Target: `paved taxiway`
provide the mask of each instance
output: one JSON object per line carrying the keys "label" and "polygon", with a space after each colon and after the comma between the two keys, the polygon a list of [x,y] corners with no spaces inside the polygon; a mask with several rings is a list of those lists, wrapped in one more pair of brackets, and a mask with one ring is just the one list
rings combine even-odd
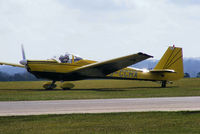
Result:
{"label": "paved taxiway", "polygon": [[0,102],[0,116],[23,115],[29,115],[52,114],[58,114],[81,113],[96,113],[119,112],[128,112],[151,111],[191,111],[200,110],[200,97],[165,97],[161,98],[140,98],[134,99],[130,98],[126,99],[106,99],[84,100],[70,100],[36,101],[12,101]]}

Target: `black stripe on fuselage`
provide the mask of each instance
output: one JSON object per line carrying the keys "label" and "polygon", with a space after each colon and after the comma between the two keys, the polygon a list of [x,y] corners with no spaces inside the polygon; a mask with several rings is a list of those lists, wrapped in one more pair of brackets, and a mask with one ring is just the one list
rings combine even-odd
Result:
{"label": "black stripe on fuselage", "polygon": [[47,72],[39,72],[33,71],[35,72],[29,72],[33,74],[38,78],[42,78],[51,80],[60,81],[74,81],[88,79],[110,79],[125,80],[136,80],[151,81],[156,81],[154,80],[146,79],[130,78],[116,77],[104,76],[106,77],[92,76],[84,76],[78,73],[63,73]]}
{"label": "black stripe on fuselage", "polygon": [[86,77],[79,75],[81,74],[75,73],[64,73],[48,72],[43,72],[35,71],[31,71],[29,72],[33,74],[38,78],[43,78],[51,80],[60,81],[70,81],[81,80],[85,78]]}

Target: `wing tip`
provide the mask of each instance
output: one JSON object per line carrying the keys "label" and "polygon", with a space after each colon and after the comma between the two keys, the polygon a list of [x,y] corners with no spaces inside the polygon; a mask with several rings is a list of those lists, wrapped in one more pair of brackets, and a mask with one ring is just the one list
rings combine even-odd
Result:
{"label": "wing tip", "polygon": [[139,51],[138,55],[143,55],[150,58],[153,58],[153,56],[140,52]]}

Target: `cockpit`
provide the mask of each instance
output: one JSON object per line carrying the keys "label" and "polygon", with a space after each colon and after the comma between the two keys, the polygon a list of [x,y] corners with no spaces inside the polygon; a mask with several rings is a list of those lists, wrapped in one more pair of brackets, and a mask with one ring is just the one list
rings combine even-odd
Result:
{"label": "cockpit", "polygon": [[82,58],[78,56],[72,55],[74,54],[65,53],[64,55],[56,56],[55,56],[52,58],[60,63],[74,63],[83,59],[84,58]]}

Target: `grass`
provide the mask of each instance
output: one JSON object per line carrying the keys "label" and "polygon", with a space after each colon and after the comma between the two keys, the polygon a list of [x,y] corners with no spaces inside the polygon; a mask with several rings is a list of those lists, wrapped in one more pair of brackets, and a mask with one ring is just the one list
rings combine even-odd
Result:
{"label": "grass", "polygon": [[94,99],[117,98],[132,98],[155,97],[164,97],[187,96],[200,96],[200,78],[192,78],[188,79],[183,79],[178,81],[171,85],[167,85],[167,88],[160,88],[160,84],[152,82],[141,81],[121,80],[89,80],[71,82],[77,86],[71,90],[64,91],[58,88],[54,90],[43,90],[42,86],[44,82],[37,81],[33,82],[0,82],[0,101],[11,101],[34,100],[58,100],[81,99]]}
{"label": "grass", "polygon": [[[56,115],[19,116],[0,117],[0,134],[50,134],[64,134],[68,133],[73,134],[122,134],[164,134],[175,134],[179,133],[184,134],[199,134],[200,130],[200,112],[191,112],[152,112],[116,113],[94,114],[78,114]],[[58,88],[51,91],[42,89],[42,84],[45,82],[0,82],[0,101],[29,100],[51,100],[74,99],[89,99],[112,98],[130,98],[153,97],[164,97],[187,96],[200,96],[200,78],[192,78],[190,79],[183,79],[174,83],[166,88],[160,88],[160,84],[151,82],[139,81],[102,80],[89,80],[72,82],[76,85],[75,89],[64,91]]]}
{"label": "grass", "polygon": [[0,117],[0,134],[61,134],[67,134],[65,133],[74,134],[123,134],[158,134],[199,134],[200,130],[200,112],[145,112],[139,113],[119,113],[97,114],[80,114],[58,115],[51,115],[29,116],[22,116],[4,117]]}

